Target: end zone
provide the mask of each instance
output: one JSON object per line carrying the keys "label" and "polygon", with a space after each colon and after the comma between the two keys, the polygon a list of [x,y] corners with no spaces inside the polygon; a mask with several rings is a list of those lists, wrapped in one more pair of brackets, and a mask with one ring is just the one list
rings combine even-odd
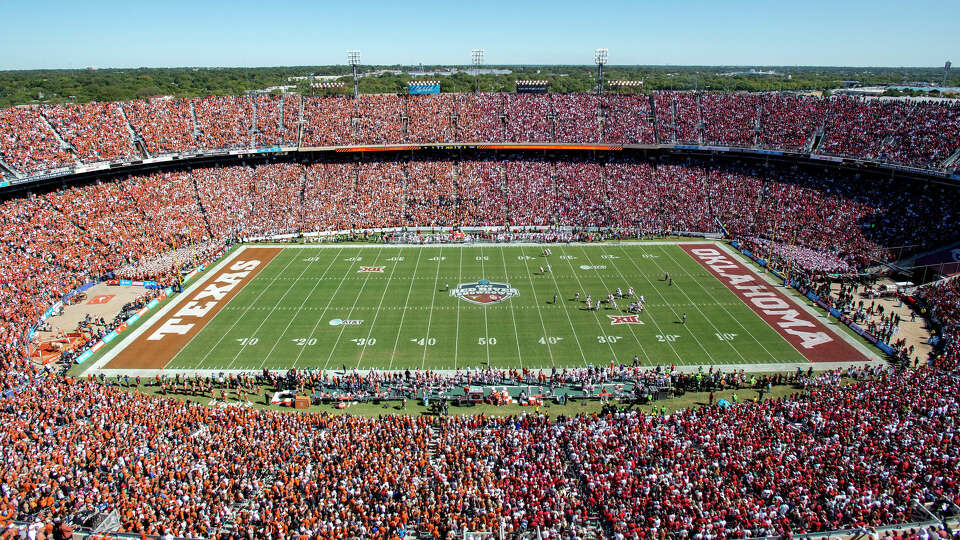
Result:
{"label": "end zone", "polygon": [[680,244],[681,249],[711,273],[763,320],[811,362],[863,362],[872,360],[828,328],[814,315],[799,308],[775,286],[762,279],[739,261],[713,244]]}
{"label": "end zone", "polygon": [[108,352],[87,371],[95,371],[105,366],[110,369],[163,369],[203,327],[283,249],[278,247],[249,247],[243,246],[207,272],[205,278],[192,285],[127,337],[114,349]]}

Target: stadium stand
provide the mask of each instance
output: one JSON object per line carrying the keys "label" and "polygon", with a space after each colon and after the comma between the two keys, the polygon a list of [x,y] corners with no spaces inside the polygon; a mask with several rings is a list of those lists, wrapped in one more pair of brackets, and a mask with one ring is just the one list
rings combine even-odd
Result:
{"label": "stadium stand", "polygon": [[[190,402],[125,391],[117,385],[68,377],[28,360],[25,349],[41,314],[82,283],[116,275],[174,283],[181,266],[208,260],[238,239],[309,231],[448,224],[612,226],[629,236],[674,231],[720,232],[793,263],[807,280],[825,272],[847,272],[960,240],[960,194],[950,186],[780,165],[693,158],[589,157],[513,155],[469,151],[457,157],[337,159],[162,171],[48,188],[0,201],[0,430],[3,482],[0,498],[0,530],[11,535],[63,534],[62,519],[116,510],[121,531],[135,534],[215,537],[444,538],[471,530],[503,531],[508,537],[712,538],[778,536],[903,524],[960,503],[960,449],[956,432],[960,387],[955,375],[960,357],[960,288],[956,279],[919,288],[915,296],[937,331],[930,365],[904,372],[884,365],[798,377],[798,392],[787,398],[653,415],[633,412],[555,419],[537,413],[508,418],[296,415],[242,408],[208,408]],[[484,94],[423,98],[366,96],[356,104],[344,98],[303,97],[303,124],[298,126],[300,100],[268,96],[138,100],[121,106],[150,154],[284,144],[302,135],[304,146],[437,140],[528,141],[696,142],[805,149],[823,129],[823,152],[933,167],[957,151],[957,108],[908,102],[657,92],[649,96],[510,96]],[[3,161],[28,174],[77,164],[61,146],[52,125],[83,162],[137,157],[116,103],[0,110]],[[572,370],[572,380],[611,377],[614,367]],[[627,375],[639,379],[680,376],[648,370]],[[513,375],[487,371],[476,379],[502,380]]]}

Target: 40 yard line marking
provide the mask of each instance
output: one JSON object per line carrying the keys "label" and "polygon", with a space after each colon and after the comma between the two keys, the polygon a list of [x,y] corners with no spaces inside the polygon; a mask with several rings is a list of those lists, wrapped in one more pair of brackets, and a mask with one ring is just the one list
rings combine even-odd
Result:
{"label": "40 yard line marking", "polygon": [[[398,328],[394,346],[391,355],[388,370],[392,369],[392,365],[394,360],[398,345],[409,300],[415,280],[410,278],[410,284],[401,315],[401,319]],[[416,276],[417,271],[423,248],[421,246],[418,251],[418,256],[414,271],[412,276]]]}
{"label": "40 yard line marking", "polygon": [[[325,315],[342,286],[346,281],[346,277],[350,274],[353,269],[354,265],[360,261],[355,260],[351,262],[333,293],[329,297],[327,302],[311,330],[309,335],[312,336],[317,330],[317,329],[323,320]],[[307,348],[302,346],[293,363],[293,367],[297,366],[303,353]],[[337,344],[335,343],[330,346],[333,347]]]}
{"label": "40 yard line marking", "polygon": [[[434,310],[435,301],[440,268],[443,259],[442,256],[442,251],[443,247],[441,246],[438,256],[439,260],[438,261],[432,294],[431,305],[428,317],[428,321],[424,343],[421,369],[425,369],[425,363],[428,347],[428,341],[430,337],[430,332],[432,321],[432,317]],[[418,255],[418,263],[419,261],[419,253]]]}
{"label": "40 yard line marking", "polygon": [[531,272],[530,273],[529,265],[526,259],[523,259],[525,268],[527,272],[527,276],[531,286],[531,295],[533,295],[534,304],[536,305],[538,314],[543,332],[543,338],[549,354],[551,362],[551,366],[555,368],[556,364],[552,351],[552,348],[549,342],[549,335],[546,329],[545,324],[539,302],[539,300],[536,296],[536,292]]}
{"label": "40 yard line marking", "polygon": [[565,294],[561,293],[559,284],[554,273],[551,270],[550,274],[556,287],[556,292],[562,301],[562,305],[573,335],[586,367],[589,363],[583,350],[574,324],[568,310],[566,298],[564,298]]}
{"label": "40 yard line marking", "polygon": [[305,305],[322,280],[341,254],[344,248],[341,248],[334,257],[331,258],[330,263],[325,269],[319,278],[315,282],[309,293],[305,295],[303,300],[293,317],[291,317],[284,329],[265,356],[261,364],[261,368],[267,361],[281,342],[284,336],[294,321],[297,320],[298,316]]}

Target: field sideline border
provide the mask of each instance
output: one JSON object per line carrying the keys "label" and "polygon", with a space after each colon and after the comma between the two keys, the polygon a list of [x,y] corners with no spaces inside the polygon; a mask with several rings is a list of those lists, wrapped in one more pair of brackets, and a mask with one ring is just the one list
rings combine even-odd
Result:
{"label": "field sideline border", "polygon": [[[163,307],[85,370],[79,375],[100,374],[111,377],[121,375],[152,377],[159,374],[172,375],[203,375],[253,373],[252,369],[106,369],[102,367],[189,296],[195,290],[208,281],[209,277],[192,284]],[[206,270],[211,277],[249,248],[320,249],[366,248],[371,249],[393,248],[404,249],[431,247],[440,248],[455,245],[461,247],[542,247],[554,244],[524,242],[520,243],[496,243],[478,242],[451,244],[447,243],[413,244],[320,243],[316,244],[289,244],[281,242],[258,242],[241,245],[214,266]],[[825,324],[835,336],[851,345],[871,360],[864,362],[821,362],[726,364],[721,367],[725,370],[742,370],[746,372],[782,372],[813,367],[818,371],[831,369],[846,368],[852,365],[868,365],[884,362],[883,358],[860,340],[837,327],[835,321]],[[582,242],[558,243],[567,246],[598,247],[615,245],[634,246],[654,245],[668,246],[686,243],[715,245],[742,264],[766,283],[778,287],[783,286],[769,275],[759,271],[753,262],[745,259],[743,255],[720,240],[698,238],[688,240],[666,241],[636,241]],[[784,294],[788,299],[810,315],[822,319],[824,314],[818,312],[807,302],[793,294]],[[704,365],[684,365],[676,367],[679,372],[695,372]],[[437,370],[433,372],[452,374],[457,370]],[[376,372],[392,372],[401,370],[377,369]],[[271,369],[277,373],[287,373],[285,369]],[[361,374],[372,370],[356,370]]]}

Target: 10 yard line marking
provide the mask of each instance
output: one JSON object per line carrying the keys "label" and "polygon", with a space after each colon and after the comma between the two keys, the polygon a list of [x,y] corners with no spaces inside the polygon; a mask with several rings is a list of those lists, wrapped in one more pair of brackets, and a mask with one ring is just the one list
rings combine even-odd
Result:
{"label": "10 yard line marking", "polygon": [[[256,303],[277,279],[289,266],[294,261],[296,257],[292,257],[284,267],[264,288],[257,296],[248,308],[243,311],[240,317],[228,328],[226,332],[222,333],[215,344],[207,351],[197,364],[202,367],[204,363],[211,353],[215,351],[223,340],[236,326],[256,304]],[[190,343],[203,332],[198,332],[191,339],[177,354],[168,364],[168,366],[173,364],[174,360],[187,349]],[[207,324],[205,328],[210,326],[213,321],[225,310],[220,310]],[[261,271],[248,285],[252,284],[257,278],[263,275]],[[281,255],[279,253],[271,262],[275,261]],[[239,293],[233,297],[235,300]]]}
{"label": "10 yard line marking", "polygon": [[[723,311],[735,321],[747,335],[749,335],[766,353],[770,355],[773,360],[777,362],[777,357],[770,352],[750,331],[742,322],[740,318],[736,317],[724,306],[718,303]],[[698,280],[694,280],[701,289],[717,304],[717,298]],[[673,261],[681,267],[681,271],[689,277],[693,277],[690,272],[684,269],[668,251],[664,250],[664,253]],[[784,337],[783,339],[789,343]],[[779,332],[774,332],[779,335]]]}
{"label": "10 yard line marking", "polygon": [[[355,264],[361,261],[357,260],[350,263],[347,269],[344,273],[344,277],[340,281],[337,287],[329,297],[327,302],[310,332],[310,336],[316,333],[317,329],[323,320],[326,313],[330,307],[337,294],[346,280],[346,276],[350,274]],[[302,347],[293,362],[293,366],[296,367],[306,347]],[[332,343],[331,348],[335,347],[336,343]]]}
{"label": "10 yard line marking", "polygon": [[[398,326],[396,339],[390,359],[388,370],[392,369],[392,365],[394,360],[398,345],[409,300],[415,280],[411,279],[407,294],[401,315],[401,319]],[[412,275],[416,275],[423,248],[421,247],[418,252],[417,264]]]}
{"label": "10 yard line marking", "polygon": [[281,341],[293,322],[297,319],[300,312],[306,304],[310,297],[321,282],[322,279],[333,265],[342,252],[344,248],[341,248],[333,258],[332,257],[330,263],[325,269],[320,278],[316,280],[310,291],[304,298],[293,317],[289,320],[286,326],[264,358],[261,364],[261,368],[265,365],[267,361]]}
{"label": "10 yard line marking", "polygon": [[[441,246],[438,256],[439,260],[438,261],[432,294],[431,305],[428,317],[428,322],[426,332],[424,339],[424,345],[421,369],[425,369],[425,363],[428,347],[428,343],[430,336],[430,332],[432,321],[432,317],[434,309],[436,294],[440,268],[443,259],[442,256],[442,251],[443,247]],[[419,261],[419,253],[418,255],[418,263]]]}

